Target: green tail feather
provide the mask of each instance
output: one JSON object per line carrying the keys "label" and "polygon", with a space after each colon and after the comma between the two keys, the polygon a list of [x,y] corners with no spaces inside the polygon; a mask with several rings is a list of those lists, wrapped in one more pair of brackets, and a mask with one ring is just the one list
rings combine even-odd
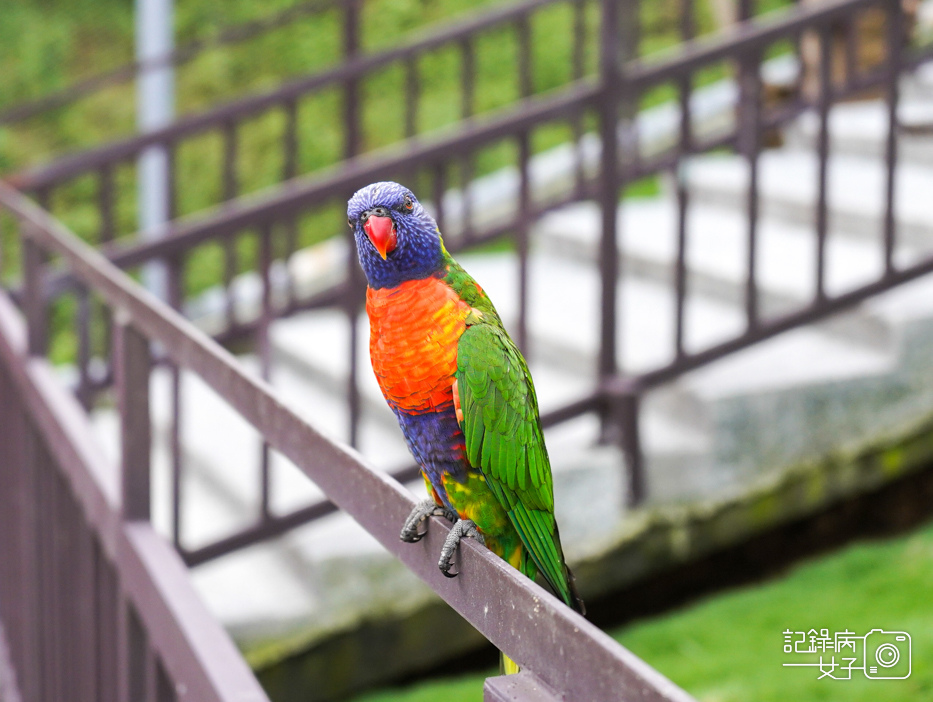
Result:
{"label": "green tail feather", "polygon": [[500,652],[500,673],[504,675],[509,675],[518,673],[521,669],[517,664],[504,653]]}

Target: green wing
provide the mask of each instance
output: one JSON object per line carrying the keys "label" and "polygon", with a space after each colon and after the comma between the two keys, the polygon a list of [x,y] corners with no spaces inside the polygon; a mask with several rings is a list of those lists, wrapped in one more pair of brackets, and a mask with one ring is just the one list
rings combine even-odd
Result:
{"label": "green wing", "polygon": [[458,389],[463,419],[462,426],[470,464],[482,471],[496,498],[504,507],[535,564],[558,594],[572,607],[575,599],[564,561],[554,516],[552,475],[540,423],[534,387],[524,359],[505,331],[493,324],[479,323],[468,328],[461,337],[458,346]]}

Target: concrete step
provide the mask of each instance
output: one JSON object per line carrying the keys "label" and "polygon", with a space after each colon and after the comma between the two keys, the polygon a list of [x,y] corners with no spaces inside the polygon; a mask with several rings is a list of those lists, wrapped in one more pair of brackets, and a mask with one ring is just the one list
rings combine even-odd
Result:
{"label": "concrete step", "polygon": [[[907,100],[917,99],[921,100],[928,99],[933,100],[933,61],[919,65],[912,74],[904,78],[901,83],[902,93],[901,98]],[[928,41],[933,38],[933,3],[927,1],[921,4],[929,8],[925,11],[929,19],[927,34]]]}
{"label": "concrete step", "polygon": [[[686,262],[688,295],[707,298],[735,306],[743,307],[746,293],[747,219],[743,214],[723,206],[698,204],[688,209]],[[816,283],[816,259],[813,229],[768,218],[760,223],[758,235],[758,276],[760,309],[765,318],[798,309],[812,300]],[[623,273],[673,287],[676,265],[678,208],[673,196],[627,200],[619,210],[620,262]],[[598,258],[601,217],[597,204],[588,202],[571,205],[544,217],[534,228],[535,246],[553,255],[595,265]],[[876,278],[883,270],[882,250],[863,241],[854,240],[835,231],[830,233],[827,245],[826,291],[831,295],[841,294]],[[861,344],[884,347],[890,343],[888,326],[862,308],[820,325],[823,330]]]}
{"label": "concrete step", "polygon": [[[888,133],[888,109],[885,102],[877,100],[834,105],[829,115],[830,153],[881,159],[885,158]],[[897,137],[898,157],[903,163],[933,164],[933,132],[925,134],[916,134],[909,131],[924,127],[933,127],[933,99],[913,99],[900,102],[898,113],[901,130]],[[799,148],[816,149],[819,131],[819,118],[817,112],[807,112],[783,132],[788,146]]]}
{"label": "concrete step", "polygon": [[[834,155],[829,159],[828,178],[828,211],[831,230],[870,241],[878,246],[882,245],[886,179],[884,165],[877,160],[849,155]],[[817,194],[818,158],[811,151],[779,149],[762,152],[759,160],[760,214],[763,220],[771,218],[803,226],[814,226]],[[899,245],[896,251],[897,263],[907,263],[920,252],[927,252],[933,248],[933,200],[928,196],[933,190],[933,169],[913,163],[901,163],[896,177],[895,214],[898,224]],[[683,169],[694,201],[743,211],[747,197],[749,171],[745,159],[732,155],[711,155],[691,160]]]}

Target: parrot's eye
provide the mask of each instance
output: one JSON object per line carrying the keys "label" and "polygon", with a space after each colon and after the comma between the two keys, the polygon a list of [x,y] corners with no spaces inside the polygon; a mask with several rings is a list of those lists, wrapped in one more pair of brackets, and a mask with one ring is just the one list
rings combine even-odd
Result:
{"label": "parrot's eye", "polygon": [[413,200],[409,195],[405,195],[404,198],[403,205],[405,210],[410,211],[413,209]]}

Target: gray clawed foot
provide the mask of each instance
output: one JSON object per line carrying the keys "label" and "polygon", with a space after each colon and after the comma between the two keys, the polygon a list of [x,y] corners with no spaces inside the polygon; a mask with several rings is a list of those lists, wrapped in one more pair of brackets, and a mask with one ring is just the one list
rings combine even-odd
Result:
{"label": "gray clawed foot", "polygon": [[441,552],[441,556],[438,565],[442,573],[447,577],[452,578],[458,576],[458,572],[451,573],[453,555],[461,539],[465,537],[470,537],[475,539],[485,546],[485,540],[473,521],[466,519],[459,519],[454,525],[446,539]]}
{"label": "gray clawed foot", "polygon": [[416,505],[402,527],[400,538],[403,542],[414,543],[420,541],[427,531],[418,530],[422,524],[429,516],[442,516],[455,523],[460,517],[447,507],[438,506],[433,499],[427,498]]}

